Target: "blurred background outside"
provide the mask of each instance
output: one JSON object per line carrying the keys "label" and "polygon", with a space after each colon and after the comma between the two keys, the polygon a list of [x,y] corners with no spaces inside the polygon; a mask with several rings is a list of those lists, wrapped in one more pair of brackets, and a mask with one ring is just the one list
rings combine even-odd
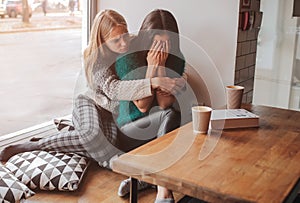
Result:
{"label": "blurred background outside", "polygon": [[[0,136],[10,133],[48,121],[52,119],[70,114],[72,110],[72,104],[73,96],[77,79],[82,66],[82,29],[82,13],[80,5],[81,0],[49,0],[45,1],[41,0],[0,0],[0,90]],[[27,15],[28,21],[24,20],[24,15]],[[28,10],[24,11],[26,3]]]}

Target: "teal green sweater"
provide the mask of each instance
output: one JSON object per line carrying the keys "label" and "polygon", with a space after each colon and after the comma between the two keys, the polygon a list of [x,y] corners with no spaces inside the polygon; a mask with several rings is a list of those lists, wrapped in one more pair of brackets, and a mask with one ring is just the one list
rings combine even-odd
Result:
{"label": "teal green sweater", "polygon": [[[146,74],[147,67],[147,63],[145,55],[143,52],[139,52],[135,53],[131,53],[118,57],[115,64],[115,68],[117,76],[122,80],[144,79]],[[120,101],[119,108],[119,113],[117,118],[117,122],[118,126],[122,126],[128,123],[136,120],[149,114],[147,113],[143,113],[139,111],[139,110],[132,101]],[[182,75],[184,71],[185,63],[182,53],[179,58],[173,55],[169,55],[169,56],[166,62],[166,67],[171,69],[166,69],[167,77],[178,77]]]}

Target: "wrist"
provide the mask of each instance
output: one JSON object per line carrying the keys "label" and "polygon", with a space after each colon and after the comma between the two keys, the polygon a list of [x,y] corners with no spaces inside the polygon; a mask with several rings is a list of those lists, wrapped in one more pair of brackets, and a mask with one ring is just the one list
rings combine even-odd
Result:
{"label": "wrist", "polygon": [[156,77],[152,78],[150,78],[151,88],[154,90],[158,88],[159,86],[158,78]]}
{"label": "wrist", "polygon": [[146,74],[146,78],[152,78],[156,76],[157,74],[157,66],[153,65],[148,65],[147,71]]}
{"label": "wrist", "polygon": [[166,75],[166,68],[163,66],[159,66],[158,70],[157,71],[157,76],[160,77],[165,77]]}
{"label": "wrist", "polygon": [[155,71],[157,70],[158,66],[159,65],[148,65],[148,70]]}

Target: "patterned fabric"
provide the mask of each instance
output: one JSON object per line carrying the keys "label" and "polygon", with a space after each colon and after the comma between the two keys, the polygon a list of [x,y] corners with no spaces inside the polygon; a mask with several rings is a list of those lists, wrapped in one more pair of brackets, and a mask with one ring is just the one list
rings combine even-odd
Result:
{"label": "patterned fabric", "polygon": [[74,127],[72,121],[68,119],[61,118],[57,118],[53,120],[54,123],[58,131],[62,131],[61,132],[74,130]]}
{"label": "patterned fabric", "polygon": [[5,166],[0,163],[0,202],[7,203],[21,202],[20,201],[20,200],[28,198],[35,194],[35,193],[31,191],[28,187],[18,180]]}
{"label": "patterned fabric", "polygon": [[73,153],[67,153],[67,154],[56,152],[33,151],[31,152],[26,152],[18,154],[10,158],[6,164],[6,167],[22,182],[32,189],[38,188],[44,190],[54,190],[56,189],[62,191],[73,191],[77,189],[90,161],[86,158]]}
{"label": "patterned fabric", "polygon": [[100,166],[109,167],[109,160],[115,155],[122,152],[114,146],[116,142],[117,136],[117,127],[114,122],[112,114],[108,112],[103,109],[97,107],[94,101],[87,97],[80,94],[76,99],[73,111],[72,118],[75,130],[65,132],[61,132],[55,135],[48,137],[39,140],[39,145],[40,149],[47,151],[71,152],[86,156],[93,159],[98,162]]}

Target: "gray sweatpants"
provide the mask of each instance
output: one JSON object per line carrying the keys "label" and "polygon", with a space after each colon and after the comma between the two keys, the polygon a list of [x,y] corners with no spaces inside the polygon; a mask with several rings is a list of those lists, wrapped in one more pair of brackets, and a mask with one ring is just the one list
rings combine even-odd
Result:
{"label": "gray sweatpants", "polygon": [[176,111],[172,108],[169,108],[165,110],[160,109],[156,106],[150,111],[149,115],[126,124],[120,128],[121,133],[118,133],[118,147],[124,151],[129,151],[158,137],[162,136],[167,133],[179,127],[181,120],[180,113]]}

